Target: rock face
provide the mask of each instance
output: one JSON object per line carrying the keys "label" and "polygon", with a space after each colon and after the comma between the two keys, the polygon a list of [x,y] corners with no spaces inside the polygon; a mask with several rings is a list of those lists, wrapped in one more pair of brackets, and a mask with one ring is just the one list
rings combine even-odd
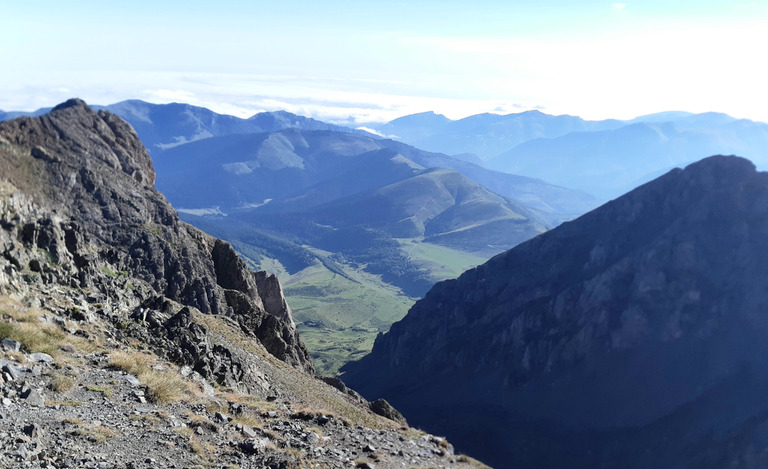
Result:
{"label": "rock face", "polygon": [[[47,115],[0,123],[0,173],[5,180],[32,199],[12,198],[8,213],[17,213],[17,220],[4,220],[5,228],[10,230],[24,218],[28,223],[19,229],[18,239],[24,247],[31,245],[50,253],[61,268],[50,271],[45,281],[91,286],[108,276],[137,278],[147,283],[152,291],[142,301],[156,297],[169,299],[207,313],[229,316],[278,358],[302,370],[314,373],[309,354],[300,340],[276,279],[250,271],[228,243],[213,238],[179,220],[177,214],[161,194],[153,188],[155,177],[151,159],[132,128],[118,117],[104,111],[95,112],[83,102],[75,99],[57,106]],[[40,269],[41,262],[36,259],[27,259],[24,249],[16,249],[21,257],[15,257],[13,234],[3,249],[3,255],[20,268]],[[40,216],[33,212],[44,210],[48,212]]]}
{"label": "rock face", "polygon": [[455,279],[437,284],[390,332],[378,338],[370,355],[348,367],[342,379],[369,399],[385,397],[413,423],[448,435],[458,448],[501,467],[722,467],[737,463],[751,468],[765,463],[763,440],[768,419],[768,291],[763,283],[768,269],[768,177],[742,158],[717,156],[671,172],[591,212],[500,255]]}

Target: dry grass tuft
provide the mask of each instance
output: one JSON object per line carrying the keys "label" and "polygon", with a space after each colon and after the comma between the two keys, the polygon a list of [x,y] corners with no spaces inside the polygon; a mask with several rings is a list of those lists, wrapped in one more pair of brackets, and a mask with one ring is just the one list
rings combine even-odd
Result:
{"label": "dry grass tuft", "polygon": [[147,372],[139,375],[140,381],[148,387],[148,397],[154,402],[167,403],[181,400],[189,396],[191,392],[191,388],[188,382],[178,374],[172,372],[162,371],[150,370]]}
{"label": "dry grass tuft", "polygon": [[148,398],[154,402],[163,403],[172,402],[188,398],[193,394],[194,390],[190,383],[175,371],[161,371],[152,369],[152,365],[157,361],[155,357],[146,353],[117,351],[110,355],[109,366],[126,371],[135,375],[148,389]]}
{"label": "dry grass tuft", "polygon": [[52,326],[34,322],[2,322],[0,325],[0,339],[5,338],[9,338],[22,344],[23,347],[30,352],[39,352],[46,353],[55,357],[60,353],[59,348],[66,336],[64,332],[59,329]]}
{"label": "dry grass tuft", "polygon": [[83,425],[84,422],[80,419],[72,417],[65,417],[60,421],[64,424],[69,424],[76,425],[78,426]]}
{"label": "dry grass tuft", "polygon": [[151,355],[138,352],[115,351],[110,355],[109,366],[118,369],[137,375],[148,372],[152,364],[156,360]]}
{"label": "dry grass tuft", "polygon": [[73,388],[77,381],[73,378],[65,375],[59,374],[55,374],[52,378],[50,385],[53,390],[60,393],[64,393],[69,392]]}
{"label": "dry grass tuft", "polygon": [[112,388],[105,386],[88,385],[87,384],[86,389],[93,392],[98,392],[102,394],[102,395],[106,397],[110,397],[112,394],[114,390]]}
{"label": "dry grass tuft", "polygon": [[80,407],[84,404],[80,401],[72,400],[59,401],[61,400],[46,400],[45,406],[50,407],[60,406],[65,407]]}

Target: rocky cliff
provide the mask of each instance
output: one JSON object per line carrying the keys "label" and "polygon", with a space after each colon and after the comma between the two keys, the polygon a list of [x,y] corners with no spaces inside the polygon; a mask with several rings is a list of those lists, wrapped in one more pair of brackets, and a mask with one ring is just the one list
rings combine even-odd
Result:
{"label": "rocky cliff", "polygon": [[[42,207],[48,207],[56,216],[24,228],[24,241],[74,261],[73,269],[62,277],[58,272],[51,274],[49,281],[75,283],[84,288],[94,283],[94,275],[103,274],[102,269],[129,274],[148,283],[156,295],[196,308],[205,313],[226,315],[234,319],[278,358],[310,373],[313,369],[307,350],[300,341],[277,280],[250,271],[228,243],[215,239],[180,221],[170,204],[153,187],[155,176],[151,160],[133,129],[118,117],[104,111],[94,112],[81,100],[71,100],[56,107],[47,115],[0,123],[0,172],[7,181]],[[27,259],[16,259],[20,266]]]}
{"label": "rocky cliff", "polygon": [[768,291],[763,283],[768,271],[768,177],[742,158],[717,156],[671,172],[579,218],[531,240],[452,280],[437,284],[390,332],[378,338],[370,356],[347,367],[343,380],[369,398],[386,397],[410,420],[430,430],[445,432],[461,448],[501,467],[722,467],[733,464],[749,467],[766,467],[764,436],[768,418],[768,309]]}

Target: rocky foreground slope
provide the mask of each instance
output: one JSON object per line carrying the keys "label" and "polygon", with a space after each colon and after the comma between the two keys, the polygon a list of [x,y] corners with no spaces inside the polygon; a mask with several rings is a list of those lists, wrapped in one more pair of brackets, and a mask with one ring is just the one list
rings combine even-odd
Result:
{"label": "rocky foreground slope", "polygon": [[386,397],[410,420],[432,431],[443,431],[458,447],[500,467],[768,467],[768,291],[764,283],[768,272],[768,173],[758,173],[749,161],[734,157],[715,156],[671,172],[579,218],[535,238],[452,280],[437,284],[390,332],[378,338],[370,355],[348,367],[342,378],[368,398]]}
{"label": "rocky foreground slope", "polygon": [[70,100],[44,116],[0,123],[0,350],[0,467],[191,467],[196,465],[234,467],[406,467],[412,465],[459,467],[479,465],[466,457],[453,455],[452,447],[443,439],[409,429],[396,411],[383,402],[369,403],[337,381],[317,380],[276,278],[248,270],[229,245],[183,223],[154,186],[152,162],[130,126],[107,112],[95,112],[80,100]]}

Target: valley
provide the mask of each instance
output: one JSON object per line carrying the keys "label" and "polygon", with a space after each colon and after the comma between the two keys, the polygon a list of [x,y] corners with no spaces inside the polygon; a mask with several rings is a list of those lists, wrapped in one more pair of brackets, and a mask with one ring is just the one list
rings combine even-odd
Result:
{"label": "valley", "polygon": [[392,2],[369,0],[55,2],[4,2],[0,19],[0,176],[0,469],[768,469],[768,68],[757,52],[768,42],[768,2],[440,1]]}

